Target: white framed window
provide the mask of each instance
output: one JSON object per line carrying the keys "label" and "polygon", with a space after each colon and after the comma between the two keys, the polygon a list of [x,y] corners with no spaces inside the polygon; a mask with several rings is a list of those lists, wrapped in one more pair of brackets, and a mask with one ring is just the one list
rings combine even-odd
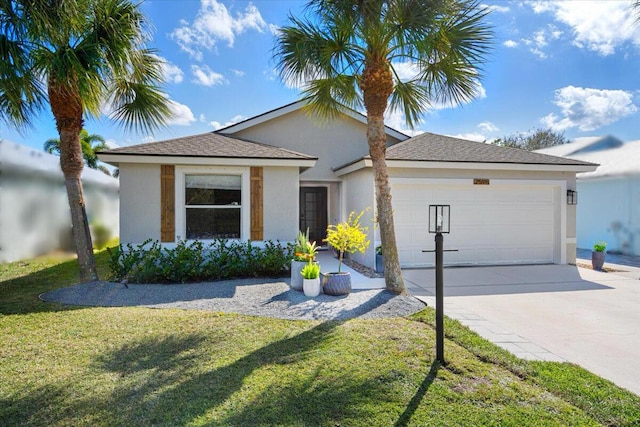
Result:
{"label": "white framed window", "polygon": [[249,168],[205,167],[176,167],[176,238],[189,240],[236,239],[244,240],[248,238],[250,224],[249,187],[250,183]]}

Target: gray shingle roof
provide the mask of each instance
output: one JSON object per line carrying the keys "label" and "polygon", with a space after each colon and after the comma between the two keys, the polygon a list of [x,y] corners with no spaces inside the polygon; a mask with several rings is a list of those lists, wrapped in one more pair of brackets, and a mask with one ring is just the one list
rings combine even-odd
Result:
{"label": "gray shingle roof", "polygon": [[105,151],[101,153],[112,155],[166,156],[189,157],[197,157],[271,159],[316,160],[316,157],[264,144],[244,140],[223,135],[213,132],[149,143],[117,148]]}
{"label": "gray shingle roof", "polygon": [[423,161],[428,162],[454,162],[531,164],[552,165],[591,165],[591,163],[576,160],[530,152],[523,149],[504,147],[471,141],[430,133],[424,133],[417,136],[389,147],[386,156],[387,160]]}

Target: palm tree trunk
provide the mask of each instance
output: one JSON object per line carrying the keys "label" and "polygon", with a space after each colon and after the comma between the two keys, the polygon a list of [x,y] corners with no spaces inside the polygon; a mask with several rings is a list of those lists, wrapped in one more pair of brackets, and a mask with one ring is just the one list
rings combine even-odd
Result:
{"label": "palm tree trunk", "polygon": [[48,88],[50,103],[60,137],[60,164],[64,175],[71,216],[74,241],[78,258],[80,281],[85,282],[98,280],[90,232],[86,213],[81,176],[84,163],[79,137],[80,132],[83,126],[83,112],[81,100],[76,89],[68,86],[61,87],[57,85],[55,79],[50,76]]}
{"label": "palm tree trunk", "polygon": [[78,258],[80,278],[80,282],[88,282],[98,280],[97,272],[93,255],[93,249],[90,232],[83,195],[83,189],[80,174],[65,174],[65,183],[71,214],[74,241]]}
{"label": "palm tree trunk", "polygon": [[392,199],[385,157],[387,139],[384,122],[384,113],[386,109],[388,98],[393,90],[393,80],[389,66],[385,58],[372,56],[366,60],[360,85],[363,92],[364,103],[367,111],[367,136],[370,155],[372,159],[376,192],[377,211],[384,256],[385,275],[386,289],[396,293],[402,293],[405,289],[399,262],[393,217]]}
{"label": "palm tree trunk", "polygon": [[377,214],[383,250],[386,288],[394,293],[402,293],[405,289],[399,262],[393,217],[392,199],[385,157],[386,145],[386,135],[383,117],[368,117],[367,135],[368,135],[370,154],[372,159],[376,193]]}

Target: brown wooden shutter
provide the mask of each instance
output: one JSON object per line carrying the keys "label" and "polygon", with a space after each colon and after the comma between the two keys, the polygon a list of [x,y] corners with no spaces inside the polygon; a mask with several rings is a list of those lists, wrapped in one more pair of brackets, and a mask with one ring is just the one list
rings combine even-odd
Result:
{"label": "brown wooden shutter", "polygon": [[251,226],[250,235],[250,239],[254,241],[257,240],[263,240],[263,167],[251,167],[250,170],[251,181],[250,186],[250,222]]}
{"label": "brown wooden shutter", "polygon": [[161,165],[161,242],[174,242],[175,238],[175,169],[174,165]]}

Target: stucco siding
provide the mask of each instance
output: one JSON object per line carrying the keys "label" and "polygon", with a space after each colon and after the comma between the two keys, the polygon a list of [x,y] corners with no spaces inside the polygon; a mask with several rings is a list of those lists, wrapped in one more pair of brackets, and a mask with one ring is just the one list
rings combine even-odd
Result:
{"label": "stucco siding", "polygon": [[[316,165],[301,174],[300,179],[305,181],[324,180],[332,180],[339,181],[340,179],[332,169],[367,155],[368,147],[366,136],[366,126],[352,118],[346,117],[337,119],[325,125],[317,124],[301,110],[298,110],[233,134],[233,136],[280,147],[318,157]],[[398,140],[390,139],[394,144]]]}
{"label": "stucco siding", "polygon": [[263,196],[264,214],[264,240],[294,241],[298,229],[299,219],[299,173],[298,168],[270,167],[264,168]]}
{"label": "stucco siding", "polygon": [[345,220],[347,219],[350,212],[356,212],[356,214],[365,209],[370,208],[361,218],[361,225],[368,227],[368,238],[371,243],[365,254],[357,253],[350,255],[352,259],[368,267],[375,268],[375,254],[376,232],[373,221],[375,217],[375,189],[371,170],[362,170],[351,174],[345,178],[344,189],[345,187]]}
{"label": "stucco siding", "polygon": [[640,177],[636,176],[609,179],[593,180],[578,180],[578,191],[579,199],[577,207],[577,247],[591,249],[594,243],[599,240],[604,240],[608,242],[607,250],[629,254],[640,255]]}
{"label": "stucco siding", "polygon": [[160,165],[134,164],[128,164],[122,163],[120,167],[120,238],[122,243],[141,243],[147,239],[160,240]]}

